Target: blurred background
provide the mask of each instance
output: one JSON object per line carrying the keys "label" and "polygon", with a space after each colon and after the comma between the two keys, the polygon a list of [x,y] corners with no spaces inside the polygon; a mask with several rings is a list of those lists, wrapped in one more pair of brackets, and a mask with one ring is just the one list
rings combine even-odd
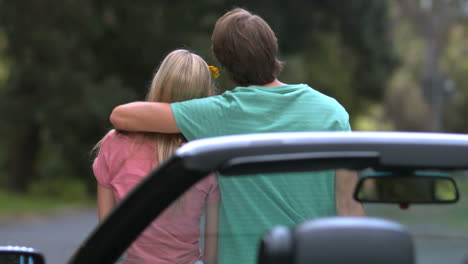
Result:
{"label": "blurred background", "polygon": [[[93,157],[92,148],[111,127],[107,116],[116,105],[136,100],[143,100],[157,66],[166,54],[175,48],[186,48],[197,52],[211,64],[220,67],[210,51],[210,36],[216,19],[233,7],[244,7],[261,16],[270,24],[279,39],[280,58],[287,63],[280,79],[287,83],[306,83],[318,90],[337,99],[348,110],[354,130],[425,131],[464,133],[468,132],[468,119],[464,117],[468,110],[468,0],[354,0],[350,1],[332,0],[247,1],[193,0],[124,1],[120,0],[0,0],[0,220],[27,217],[31,213],[52,211],[58,208],[94,206],[95,182],[91,169]],[[222,70],[217,83],[220,91],[234,87]]]}

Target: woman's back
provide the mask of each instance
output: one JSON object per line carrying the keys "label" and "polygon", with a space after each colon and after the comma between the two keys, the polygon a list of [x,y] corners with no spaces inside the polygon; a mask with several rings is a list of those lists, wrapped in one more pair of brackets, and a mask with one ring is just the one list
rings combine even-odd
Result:
{"label": "woman's back", "polygon": [[[219,201],[219,190],[215,176],[211,175],[198,183],[185,193],[183,197],[177,201],[153,222],[131,246],[127,251],[127,256],[124,263],[194,263],[202,257],[199,247],[200,227],[200,219],[204,212],[206,203]],[[125,135],[112,130],[105,137],[101,145],[99,153],[93,165],[93,169],[98,183],[112,190],[117,203],[154,168],[158,165],[155,142],[144,138],[142,134],[131,134]]]}

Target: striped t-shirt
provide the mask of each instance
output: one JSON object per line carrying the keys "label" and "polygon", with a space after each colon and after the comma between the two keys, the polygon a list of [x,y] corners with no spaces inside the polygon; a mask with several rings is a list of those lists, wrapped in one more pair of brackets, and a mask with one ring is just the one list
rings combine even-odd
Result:
{"label": "striped t-shirt", "polygon": [[[255,175],[255,177],[218,177],[221,199],[218,255],[220,264],[239,263],[247,264],[256,263],[256,254],[261,236],[268,230],[277,225],[291,226],[310,218],[335,215],[336,213],[334,190],[334,171],[301,173],[274,175]],[[172,110],[178,127],[188,140],[227,135],[270,132],[315,131],[350,131],[348,114],[336,100],[321,93],[304,84],[273,87],[252,86],[246,87],[238,87],[221,95],[171,104]]]}

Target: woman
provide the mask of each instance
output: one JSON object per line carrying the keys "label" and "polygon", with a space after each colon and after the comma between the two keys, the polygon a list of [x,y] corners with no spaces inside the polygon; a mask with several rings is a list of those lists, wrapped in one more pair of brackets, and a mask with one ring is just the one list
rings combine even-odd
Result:
{"label": "woman", "polygon": [[[206,264],[215,263],[217,256],[217,239],[219,196],[218,184],[213,174],[198,183],[189,190],[161,215],[142,234],[128,249],[123,263],[127,264],[138,263],[152,263],[159,264],[168,263],[191,264],[202,261]],[[180,134],[140,133],[123,133],[112,130],[98,143],[99,151],[93,165],[93,170],[98,183],[98,210],[100,222],[121,199],[155,167],[170,156],[179,147],[187,140]],[[202,58],[195,54],[186,50],[174,50],[163,61],[153,80],[146,101],[170,103],[205,97],[212,95],[211,69]],[[202,255],[199,248],[200,219],[205,212],[205,247]]]}

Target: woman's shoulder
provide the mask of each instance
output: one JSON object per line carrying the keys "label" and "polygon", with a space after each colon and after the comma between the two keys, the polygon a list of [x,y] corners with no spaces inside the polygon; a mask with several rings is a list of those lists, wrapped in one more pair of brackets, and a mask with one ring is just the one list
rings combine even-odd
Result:
{"label": "woman's shoulder", "polygon": [[142,137],[144,136],[139,133],[132,132],[120,131],[113,129],[112,129],[105,135],[103,139],[103,143],[107,141],[112,142],[117,142],[121,144],[124,143],[130,143],[135,141],[135,139],[144,138]]}
{"label": "woman's shoulder", "polygon": [[108,162],[121,165],[125,164],[138,163],[144,162],[140,165],[145,168],[149,166],[149,171],[153,165],[153,162],[157,162],[157,158],[155,158],[156,148],[156,143],[145,137],[144,134],[138,133],[129,133],[111,130],[104,137],[101,142],[99,153],[107,157]]}
{"label": "woman's shoulder", "polygon": [[140,152],[149,148],[152,154],[155,150],[155,147],[153,143],[148,140],[144,135],[140,133],[128,132],[124,132],[113,129],[108,132],[102,139],[100,149],[104,151],[113,153],[113,155],[125,155],[131,153],[135,153]]}
{"label": "woman's shoulder", "polygon": [[108,133],[104,136],[104,140],[114,139],[127,140],[130,135],[130,133],[124,131],[120,131],[113,129],[111,129],[111,130],[107,132]]}

